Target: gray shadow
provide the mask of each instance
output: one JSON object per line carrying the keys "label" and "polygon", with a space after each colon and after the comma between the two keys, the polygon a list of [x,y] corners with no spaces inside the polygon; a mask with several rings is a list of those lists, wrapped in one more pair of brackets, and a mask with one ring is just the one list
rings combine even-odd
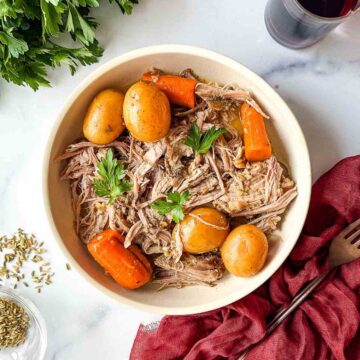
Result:
{"label": "gray shadow", "polygon": [[351,63],[360,62],[360,13],[357,13],[346,20],[334,30],[327,35],[324,40],[323,40],[314,46],[304,50],[304,51],[319,57],[325,57],[330,60],[343,62],[344,60]]}

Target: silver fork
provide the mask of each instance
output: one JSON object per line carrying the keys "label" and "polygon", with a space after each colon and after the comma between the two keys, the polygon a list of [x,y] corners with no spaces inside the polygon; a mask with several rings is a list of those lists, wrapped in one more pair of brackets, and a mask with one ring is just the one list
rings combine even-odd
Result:
{"label": "silver fork", "polygon": [[[257,344],[272,333],[284,320],[290,314],[308,297],[317,286],[319,286],[331,271],[338,266],[348,263],[360,257],[360,217],[359,219],[350,224],[335,237],[332,241],[329,252],[329,270],[324,274],[315,278],[293,298],[292,302],[278,313],[268,325],[264,336]],[[244,360],[247,354],[256,344],[254,344],[242,354],[237,360]]]}

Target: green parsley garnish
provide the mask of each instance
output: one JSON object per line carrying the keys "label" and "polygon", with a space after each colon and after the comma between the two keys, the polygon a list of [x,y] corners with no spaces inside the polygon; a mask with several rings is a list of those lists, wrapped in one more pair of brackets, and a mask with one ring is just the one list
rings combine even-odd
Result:
{"label": "green parsley garnish", "polygon": [[171,212],[172,219],[175,223],[179,223],[184,217],[182,206],[190,197],[189,191],[186,191],[182,193],[176,192],[171,192],[166,195],[167,201],[159,200],[150,205],[151,207],[158,212],[158,214],[163,216]]}
{"label": "green parsley garnish", "polygon": [[[90,14],[90,10],[99,6],[98,0],[0,0],[0,76],[7,81],[20,85],[27,85],[36,90],[41,86],[50,86],[47,76],[48,67],[68,66],[73,75],[78,64],[87,65],[97,62],[103,51],[96,40],[94,31],[98,24]],[[108,0],[118,4],[123,13],[130,14],[134,5],[139,0]],[[60,44],[69,34],[73,41],[81,47],[65,47]]]}
{"label": "green parsley garnish", "polygon": [[93,185],[98,196],[105,197],[105,196],[109,197],[109,204],[113,204],[116,198],[120,196],[126,192],[130,191],[132,187],[132,183],[123,180],[126,175],[124,169],[123,164],[113,157],[113,153],[111,149],[109,149],[106,154],[97,167],[97,173],[102,179],[95,178],[93,181]]}
{"label": "green parsley garnish", "polygon": [[201,133],[199,128],[194,122],[190,129],[189,134],[185,140],[185,144],[193,149],[195,153],[200,154],[204,154],[208,152],[215,140],[219,138],[219,137],[227,132],[225,128],[221,128],[217,129],[214,126],[205,132]]}

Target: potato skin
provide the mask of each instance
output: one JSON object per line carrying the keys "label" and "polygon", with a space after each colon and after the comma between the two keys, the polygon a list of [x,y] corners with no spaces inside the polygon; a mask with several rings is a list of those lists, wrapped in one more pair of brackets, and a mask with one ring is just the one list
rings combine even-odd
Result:
{"label": "potato skin", "polygon": [[122,116],[124,96],[121,92],[115,89],[106,89],[97,94],[91,103],[89,107],[83,123],[83,132],[86,139],[97,144],[107,144],[113,141],[122,133],[125,128],[125,125]]}
{"label": "potato skin", "polygon": [[232,230],[221,247],[221,255],[226,269],[234,275],[246,277],[254,275],[260,271],[263,267],[268,253],[268,242],[265,234],[256,226],[247,224],[248,225],[241,225]]}
{"label": "potato skin", "polygon": [[133,137],[140,141],[149,142],[156,142],[166,136],[169,131],[171,122],[170,105],[168,98],[155,84],[142,81],[139,81],[131,86],[128,90],[125,95],[123,113],[124,111],[124,120],[127,128]]}
{"label": "potato skin", "polygon": [[[229,229],[228,222],[225,215],[218,211],[212,208],[199,208],[194,210],[183,219],[180,223],[180,237],[183,243],[184,251],[193,254],[198,254],[208,252],[220,247],[229,233]],[[195,216],[199,217],[206,222],[217,226],[224,229],[217,229],[200,221]]]}

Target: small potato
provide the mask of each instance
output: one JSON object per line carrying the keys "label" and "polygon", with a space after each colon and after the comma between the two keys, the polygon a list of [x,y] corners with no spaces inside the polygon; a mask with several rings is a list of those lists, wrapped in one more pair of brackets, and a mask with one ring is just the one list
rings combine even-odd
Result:
{"label": "small potato", "polygon": [[184,251],[189,253],[198,254],[208,252],[216,249],[220,247],[229,233],[229,227],[228,222],[224,214],[212,208],[198,208],[189,213],[180,223],[180,237],[183,243]]}
{"label": "small potato", "polygon": [[263,268],[268,252],[268,242],[264,233],[257,227],[253,225],[241,225],[232,230],[221,247],[221,255],[226,269],[234,275],[248,277],[256,274]]}
{"label": "small potato", "polygon": [[169,101],[167,97],[155,84],[139,81],[129,88],[125,95],[124,106],[124,120],[127,128],[130,132],[132,136],[138,140],[146,142],[156,142],[166,136],[169,131],[171,119]]}
{"label": "small potato", "polygon": [[122,133],[125,128],[125,126],[122,115],[124,96],[120,91],[113,89],[107,89],[102,91],[94,98],[89,107],[83,123],[83,132],[86,139],[96,144],[107,144],[113,141]]}

